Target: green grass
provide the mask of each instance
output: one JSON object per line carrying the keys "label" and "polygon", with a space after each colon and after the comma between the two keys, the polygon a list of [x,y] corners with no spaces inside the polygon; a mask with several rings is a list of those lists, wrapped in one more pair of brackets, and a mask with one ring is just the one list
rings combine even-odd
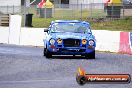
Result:
{"label": "green grass", "polygon": [[[89,21],[90,22],[91,26],[92,29],[99,30],[105,30],[120,31],[132,31],[132,18],[126,18],[128,19],[113,20],[101,22],[90,21],[88,19],[84,19],[82,20]],[[57,19],[53,18],[46,18],[48,19],[42,18],[33,18],[33,22],[32,23],[33,27],[38,28],[47,28],[49,26],[50,22],[56,20],[60,20],[60,18]],[[67,17],[63,18],[63,20],[81,20],[78,18],[79,19],[69,18],[65,18]]]}
{"label": "green grass", "polygon": [[[59,19],[51,18],[46,18],[48,19],[42,18],[33,18],[33,22],[32,23],[35,28],[47,28],[50,24],[50,22],[56,20],[61,20],[58,18]],[[74,20],[72,18],[69,20]],[[66,20],[68,18],[63,19]]]}
{"label": "green grass", "polygon": [[[48,19],[43,18],[39,18],[39,13],[38,15],[36,7],[32,7],[29,11],[31,11],[28,13],[33,13],[33,17],[32,24],[34,28],[47,28],[49,25],[51,21],[58,20],[80,20],[81,17],[82,19],[82,20],[90,22],[91,26],[92,29],[99,30],[105,30],[120,31],[132,31],[132,18],[129,18],[117,20],[112,20],[101,22],[97,22],[92,20],[86,19],[89,17],[98,18],[102,17],[106,17],[106,12],[105,14],[104,10],[99,9],[97,10],[92,9],[92,14],[91,11],[87,9],[83,9],[82,11],[78,9],[79,10],[69,9],[64,9],[56,8],[53,13],[53,18],[46,18]],[[23,23],[24,23],[22,20],[22,25],[23,27]]]}
{"label": "green grass", "polygon": [[92,27],[92,29],[98,29],[96,30],[100,29],[98,30],[102,29],[100,30],[106,30],[119,31],[132,31],[132,18],[127,18],[129,19],[114,20],[113,21],[101,22],[98,23],[90,22]]}

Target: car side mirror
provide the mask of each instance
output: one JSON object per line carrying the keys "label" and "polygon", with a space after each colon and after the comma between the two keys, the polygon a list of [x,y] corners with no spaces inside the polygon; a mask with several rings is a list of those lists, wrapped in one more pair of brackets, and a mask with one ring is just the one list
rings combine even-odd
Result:
{"label": "car side mirror", "polygon": [[44,29],[44,32],[48,32],[48,29]]}

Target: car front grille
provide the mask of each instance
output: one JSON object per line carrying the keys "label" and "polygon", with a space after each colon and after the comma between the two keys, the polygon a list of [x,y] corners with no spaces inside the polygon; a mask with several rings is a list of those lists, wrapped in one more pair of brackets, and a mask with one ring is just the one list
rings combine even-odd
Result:
{"label": "car front grille", "polygon": [[80,45],[80,40],[78,39],[64,39],[63,41],[64,47],[79,47]]}
{"label": "car front grille", "polygon": [[61,49],[58,50],[61,52],[85,52],[86,50],[86,49],[74,50],[70,50],[61,48]]}

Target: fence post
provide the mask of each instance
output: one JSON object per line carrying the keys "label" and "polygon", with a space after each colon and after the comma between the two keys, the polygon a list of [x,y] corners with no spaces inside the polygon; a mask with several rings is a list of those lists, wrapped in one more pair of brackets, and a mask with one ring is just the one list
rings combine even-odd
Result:
{"label": "fence post", "polygon": [[54,19],[55,17],[55,5],[54,3],[54,8],[52,9],[53,17]]}
{"label": "fence post", "polygon": [[82,2],[81,4],[81,21],[82,19]]}
{"label": "fence post", "polygon": [[8,13],[8,4],[7,6],[7,15]]}
{"label": "fence post", "polygon": [[45,9],[44,12],[45,10],[45,15],[44,15],[46,19],[46,14],[47,16],[46,11],[46,7],[43,9]]}
{"label": "fence post", "polygon": [[[63,10],[61,10],[61,13],[63,19],[64,17]],[[61,5],[61,9],[65,9],[63,8],[64,6],[64,4],[59,4]]]}
{"label": "fence post", "polygon": [[78,1],[78,0],[77,1],[77,10],[78,8],[78,4],[79,6]]}
{"label": "fence post", "polygon": [[114,14],[113,15],[114,9],[113,5],[112,3],[112,7],[111,11],[112,9],[111,18],[115,17],[113,16]]}
{"label": "fence post", "polygon": [[91,19],[92,17],[92,3],[90,3],[90,8],[91,6],[90,11],[91,12],[90,15]]}
{"label": "fence post", "polygon": [[124,11],[125,13],[124,8],[124,4],[123,7],[123,19],[124,17]]}
{"label": "fence post", "polygon": [[70,4],[70,8],[72,8],[72,18],[76,19],[75,18],[75,17],[73,13],[74,13],[73,10],[74,12],[73,7],[73,5]]}
{"label": "fence post", "polygon": [[14,13],[14,4],[13,6],[13,15]]}
{"label": "fence post", "polygon": [[26,18],[26,1],[24,0],[24,26],[25,28]]}

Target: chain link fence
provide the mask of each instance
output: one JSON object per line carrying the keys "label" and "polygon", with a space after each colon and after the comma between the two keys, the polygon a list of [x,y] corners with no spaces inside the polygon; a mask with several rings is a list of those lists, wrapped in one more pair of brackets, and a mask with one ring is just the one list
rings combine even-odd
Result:
{"label": "chain link fence", "polygon": [[[34,17],[37,17],[50,18],[47,16],[44,15],[53,15],[51,16],[50,17],[55,18],[65,19],[66,18],[76,19],[81,18],[79,19],[95,18],[106,18],[108,14],[107,11],[107,10],[104,5],[104,3],[92,3],[90,4],[55,4],[53,9],[52,7],[52,11],[49,11],[49,9],[45,8],[41,8],[41,10],[43,9],[43,11],[39,12],[41,11],[39,11],[40,9],[35,6],[30,6],[32,7],[28,8],[28,12],[26,13],[30,13],[34,14]],[[121,6],[120,9],[120,16],[121,18],[126,17],[132,16],[132,6]],[[116,9],[112,9],[109,11],[114,12],[115,12],[115,13],[119,11]],[[113,7],[115,6],[110,6]],[[42,15],[44,16],[41,16]]]}
{"label": "chain link fence", "polygon": [[[111,9],[106,8],[104,4],[105,3],[91,3],[89,4],[54,4],[54,8],[37,8],[37,6],[35,5],[31,5],[30,7],[18,6],[0,6],[0,15],[3,14],[17,14],[22,15],[24,21],[25,23],[25,16],[23,15],[28,14],[33,14],[33,18],[47,18],[64,19],[81,19],[85,20],[83,19],[94,18],[105,18],[110,17],[107,15],[111,15],[113,16],[109,16],[113,18],[115,16],[116,18],[115,13],[120,13],[117,15],[121,15],[118,18],[132,17],[132,5],[125,5],[119,6],[121,7],[118,10],[113,8],[116,8],[113,6],[110,7]],[[108,11],[109,9],[109,13]],[[119,10],[120,9],[120,12]]]}
{"label": "chain link fence", "polygon": [[[40,8],[37,8],[37,6],[33,5],[29,7],[19,6],[0,6],[0,14],[22,14],[20,15],[31,13],[33,14],[33,17],[41,17],[40,15],[46,15],[44,14],[48,15],[51,14],[52,18],[76,18],[74,19],[81,18],[90,18],[88,17],[94,18],[98,18],[103,17],[104,19],[107,15],[107,9],[104,8],[104,3],[92,3],[88,4],[56,4],[55,3],[54,8],[50,8],[53,10],[51,11],[50,11],[46,8],[41,8],[41,10],[44,10],[40,12]],[[128,6],[122,6],[121,8],[120,15],[121,17],[132,16],[132,4],[131,6],[127,5]],[[45,16],[41,16],[44,18],[50,18],[46,16]],[[117,10],[113,9],[111,10],[117,12],[115,11]]]}

